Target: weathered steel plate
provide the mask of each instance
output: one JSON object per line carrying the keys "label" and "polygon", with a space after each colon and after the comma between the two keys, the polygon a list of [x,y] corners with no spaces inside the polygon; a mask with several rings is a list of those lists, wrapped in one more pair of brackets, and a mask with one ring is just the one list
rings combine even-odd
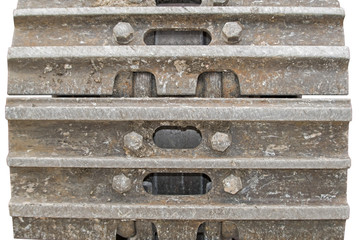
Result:
{"label": "weathered steel plate", "polygon": [[[20,226],[19,217],[26,217],[34,234],[44,227],[60,221],[75,221],[67,218],[82,219],[84,228],[92,232],[92,219],[108,219],[97,223],[110,222],[115,225],[118,220],[130,220],[154,222],[161,239],[181,239],[175,236],[185,228],[186,237],[194,238],[201,223],[211,221],[220,226],[224,220],[233,220],[237,228],[246,224],[252,229],[258,228],[259,220],[267,220],[266,224],[273,223],[273,229],[299,220],[303,227],[310,223],[321,225],[338,223],[338,229],[332,232],[333,236],[342,236],[342,220],[348,219],[348,208],[346,204],[346,176],[350,161],[347,155],[347,138],[348,122],[351,118],[351,109],[349,100],[271,99],[160,99],[117,99],[103,98],[99,99],[47,98],[9,98],[6,113],[9,122],[10,144],[9,162],[12,179],[12,197],[10,208],[16,226]],[[211,179],[211,187],[208,193],[200,195],[180,195],[172,196],[148,194],[144,187],[144,179],[152,173],[180,173],[203,173]],[[193,149],[162,149],[156,146],[152,138],[157,129],[164,126],[196,127],[201,133],[202,140],[199,146]],[[213,151],[210,138],[218,131],[231,135],[231,145],[223,152]],[[124,142],[125,136],[134,130],[143,137],[143,144],[138,150],[128,149]],[[123,194],[113,189],[113,178],[122,174],[130,179],[132,187]],[[224,182],[230,175],[242,179],[237,193],[229,194],[225,188]],[[18,236],[35,236],[20,229],[15,231]],[[299,229],[288,233],[303,237],[307,236]],[[116,234],[113,230],[102,237],[112,239]],[[220,228],[211,232],[221,240]],[[249,236],[250,232],[239,231],[236,236]],[[47,223],[38,221],[32,218],[45,218]],[[164,236],[161,230],[171,228]],[[139,228],[138,235],[147,234]],[[50,230],[45,234],[53,234],[57,230]],[[187,223],[174,223],[177,221],[190,221]]]}
{"label": "weathered steel plate", "polygon": [[[188,7],[184,8],[172,7],[159,8],[155,7],[139,8],[106,8],[89,8],[19,9],[14,12],[15,29],[13,41],[13,47],[32,46],[115,46],[119,45],[114,36],[113,28],[120,22],[129,23],[133,29],[133,36],[125,43],[129,45],[142,45],[149,44],[151,32],[158,30],[166,31],[171,30],[180,31],[204,31],[212,38],[208,45],[256,45],[261,46],[274,45],[339,46],[345,45],[343,28],[344,12],[342,8],[264,7],[237,7],[223,8],[219,7],[205,8]],[[237,41],[228,43],[223,31],[226,22],[238,22],[241,33]]]}
{"label": "weathered steel plate", "polygon": [[351,164],[348,154],[348,127],[352,117],[350,101],[342,99],[300,99],[301,95],[344,95],[348,93],[348,73],[349,51],[345,46],[343,29],[344,11],[337,0],[228,0],[20,0],[14,13],[15,31],[12,45],[8,54],[9,78],[8,91],[9,95],[52,95],[52,97],[12,97],[7,100],[6,117],[9,122],[9,154],[7,160],[11,173],[12,197],[10,203],[10,214],[13,218],[15,238],[39,239],[170,240],[287,239],[344,239],[345,221],[350,216],[346,196],[347,171]]}
{"label": "weathered steel plate", "polygon": [[[299,99],[234,99],[230,100],[216,99],[101,99],[43,98],[38,99],[26,98],[12,98],[8,100],[6,115],[9,121],[10,147],[11,156],[20,157],[101,157],[119,157],[132,156],[136,157],[189,158],[197,157],[202,158],[277,158],[308,159],[319,158],[341,158],[348,159],[347,152],[347,138],[348,124],[351,119],[351,111],[350,102],[346,100],[327,101]],[[153,137],[156,132],[163,127],[183,129],[190,128],[196,129],[201,135],[201,142],[191,149],[165,149],[157,146]],[[230,138],[228,146],[222,151],[217,151],[212,142],[212,138],[217,132],[227,134]],[[127,147],[124,137],[133,131],[141,138],[141,147],[134,149]]]}
{"label": "weathered steel plate", "polygon": [[113,157],[68,157],[64,156],[40,157],[32,157],[14,153],[9,153],[7,160],[9,167],[37,167],[80,168],[130,168],[137,169],[141,168],[152,169],[231,169],[316,169],[345,169],[351,167],[351,160],[345,157],[341,158],[325,158],[323,157],[310,159],[305,157],[299,158],[270,157],[258,158],[198,158],[194,159],[178,158],[143,158]]}
{"label": "weathered steel plate", "polygon": [[234,220],[330,220],[346,220],[349,216],[349,209],[347,205],[341,205],[321,206],[316,205],[308,206],[273,206],[269,205],[263,206],[244,206],[240,204],[204,205],[177,205],[167,206],[163,204],[117,204],[86,204],[73,202],[65,203],[58,203],[29,201],[17,200],[13,199],[10,203],[10,214],[14,217],[38,217],[61,218],[77,218],[84,219],[88,218],[103,219],[128,219],[171,220]]}
{"label": "weathered steel plate", "polygon": [[[269,205],[280,208],[288,207],[290,213],[290,206],[297,207],[309,207],[318,204],[318,208],[346,204],[346,191],[347,169],[320,169],[316,170],[310,169],[238,169],[165,169],[89,169],[84,166],[80,168],[71,168],[11,167],[12,201],[19,202],[16,206],[23,202],[24,207],[30,203],[59,206],[63,203],[68,207],[72,204],[90,205],[96,210],[96,204],[108,204],[109,209],[112,205],[119,208],[121,204],[147,205],[149,209],[153,207],[157,209],[165,202],[168,209],[167,219],[171,219],[171,212],[173,207],[173,219],[181,218],[195,220],[196,216],[183,214],[175,215],[180,207],[184,205],[196,205],[195,209],[200,208],[207,209],[209,213],[204,214],[209,220],[216,217],[208,217],[215,213],[207,208],[224,206],[231,209],[238,208],[238,210],[254,207],[263,208]],[[116,177],[124,174],[130,181],[129,188],[123,193],[117,192],[113,185]],[[231,193],[227,192],[224,183],[225,179],[232,175],[242,180],[240,186]],[[154,174],[168,174],[167,181],[168,187],[164,186],[157,187],[155,183],[145,177]],[[208,175],[209,181],[202,182],[205,186],[199,186],[201,179],[184,178],[187,175],[196,173]],[[32,215],[32,217],[71,217],[53,212],[51,216],[45,215]],[[261,217],[257,215],[250,216],[242,215],[239,219],[251,218],[255,219],[270,218],[271,215]],[[184,181],[172,182],[168,179],[174,178],[175,174],[182,174]],[[91,218],[88,214],[81,211],[72,217],[76,218]],[[138,213],[127,218],[148,219],[151,214],[143,216]],[[104,212],[92,218],[119,218],[112,215],[106,217]],[[167,188],[178,188],[177,184],[187,191],[173,191]],[[162,219],[161,215],[153,214],[152,219]],[[228,216],[228,220],[236,219],[232,214]],[[19,212],[17,216],[29,216]],[[206,191],[199,191],[202,187],[207,188]],[[223,217],[227,213],[217,212]],[[189,159],[183,162],[190,164]],[[202,215],[199,219],[204,219]]]}
{"label": "weathered steel plate", "polygon": [[[121,220],[66,219],[36,218],[14,218],[13,222],[16,230],[15,235],[16,238],[44,239],[62,239],[60,238],[72,239],[76,238],[94,240],[102,239],[107,240],[115,240],[118,227],[121,223]],[[345,221],[341,220],[313,221],[265,221],[236,221],[235,224],[239,230],[237,235],[232,238],[238,237],[240,239],[260,239],[277,240],[279,236],[285,236],[286,239],[302,240],[319,239],[325,239],[329,236],[335,239],[344,239]],[[138,232],[137,239],[148,240],[156,240],[155,233],[157,227],[160,223],[156,222],[154,231],[150,222],[136,221],[136,228]],[[221,222],[211,222],[206,222],[203,230],[203,234],[210,239],[221,240]],[[141,231],[147,233],[147,235],[140,235]],[[177,239],[176,237],[170,239]],[[204,238],[197,238],[202,240]],[[68,226],[72,226],[70,229]]]}
{"label": "weathered steel plate", "polygon": [[351,121],[352,116],[352,112],[350,100],[346,99],[305,99],[295,98],[291,99],[285,98],[269,98],[211,99],[187,98],[120,98],[49,98],[45,97],[41,98],[31,97],[12,97],[7,99],[6,112],[6,118],[9,120],[83,120],[94,121],[98,120],[111,121],[134,121],[138,120],[155,121],[164,120],[181,121],[285,121],[314,121],[325,122],[329,121],[340,122],[346,122]]}
{"label": "weathered steel plate", "polygon": [[[131,6],[135,7],[144,6],[156,6],[156,2],[165,2],[167,1],[145,0],[140,1],[122,0],[89,0],[85,1],[77,0],[18,0],[18,8],[48,8],[71,7],[109,7],[107,6],[116,7],[124,7]],[[336,0],[318,0],[314,1],[310,0],[268,0],[264,1],[250,0],[229,0],[227,4],[218,4],[227,1],[207,0],[202,0],[202,6],[224,5],[227,6],[298,6],[309,7],[307,6],[316,7],[339,7],[339,2]],[[178,0],[179,3],[187,1]],[[199,1],[197,1],[191,1],[195,3]]]}
{"label": "weathered steel plate", "polygon": [[348,72],[349,52],[347,47],[299,47],[279,46],[275,47],[261,46],[173,46],[97,47],[27,47],[11,48],[8,55],[9,73],[8,94],[15,94],[88,95],[114,95],[115,78],[122,72],[149,72],[155,76],[155,89],[158,95],[196,95],[198,78],[203,73],[207,72],[230,71],[236,74],[241,95],[300,95],[323,94],[347,94],[348,88]]}

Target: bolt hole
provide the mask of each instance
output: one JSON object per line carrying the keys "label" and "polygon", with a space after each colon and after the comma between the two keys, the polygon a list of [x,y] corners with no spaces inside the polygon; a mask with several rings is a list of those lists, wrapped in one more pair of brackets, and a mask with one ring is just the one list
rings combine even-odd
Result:
{"label": "bolt hole", "polygon": [[167,127],[161,127],[156,130],[153,136],[153,140],[156,145],[160,148],[169,149],[193,149],[199,146],[202,140],[202,136],[199,130],[193,127],[184,127],[186,128],[169,126]]}
{"label": "bolt hole", "polygon": [[146,192],[155,195],[203,195],[207,193],[211,190],[212,186],[212,181],[207,175],[199,173],[154,173],[149,175],[145,178],[143,182],[143,186]]}

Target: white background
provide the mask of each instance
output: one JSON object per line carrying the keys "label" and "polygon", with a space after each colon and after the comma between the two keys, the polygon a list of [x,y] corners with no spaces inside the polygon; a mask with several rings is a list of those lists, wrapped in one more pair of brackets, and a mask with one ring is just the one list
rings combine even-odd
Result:
{"label": "white background", "polygon": [[[359,91],[359,82],[358,84],[359,76],[359,1],[353,0],[341,0],[341,5],[346,11],[345,27],[346,45],[350,47],[351,51],[350,74],[350,98],[352,99],[353,111],[353,121],[350,126],[350,150],[349,152],[352,159],[352,166],[349,172],[348,187],[348,201],[351,208],[350,220],[347,223],[345,240],[359,240],[359,147],[358,143],[359,139]],[[0,15],[0,97],[0,161],[0,239],[5,240],[9,240],[13,239],[12,234],[12,222],[9,216],[8,205],[10,197],[9,169],[6,162],[8,140],[7,135],[7,123],[4,116],[7,82],[7,63],[6,59],[7,53],[7,49],[11,44],[13,28],[13,22],[12,13],[16,6],[16,0],[1,0]]]}

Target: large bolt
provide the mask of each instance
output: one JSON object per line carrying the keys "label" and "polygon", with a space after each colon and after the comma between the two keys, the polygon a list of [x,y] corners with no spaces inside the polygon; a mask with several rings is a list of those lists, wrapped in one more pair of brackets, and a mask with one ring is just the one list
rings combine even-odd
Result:
{"label": "large bolt", "polygon": [[243,30],[240,24],[236,22],[227,22],[224,26],[222,30],[222,33],[224,38],[227,43],[236,43],[240,41],[240,38],[242,30]]}
{"label": "large bolt", "polygon": [[142,147],[143,143],[143,137],[137,133],[136,132],[132,132],[124,136],[124,146],[129,149],[133,151],[139,150]]}
{"label": "large bolt", "polygon": [[238,193],[242,188],[242,182],[240,178],[240,177],[235,176],[232,174],[223,180],[223,183],[224,191],[228,193],[233,194],[233,195]]}
{"label": "large bolt", "polygon": [[213,5],[216,6],[224,6],[228,4],[229,0],[213,0]]}
{"label": "large bolt", "polygon": [[213,149],[220,152],[224,152],[231,144],[231,139],[229,135],[225,133],[218,132],[212,136],[211,141],[211,145]]}
{"label": "large bolt", "polygon": [[114,190],[121,194],[127,192],[131,189],[131,184],[132,186],[131,180],[123,174],[121,174],[114,177],[113,180],[112,186]]}
{"label": "large bolt", "polygon": [[113,29],[113,33],[114,37],[119,44],[126,44],[132,41],[134,34],[134,30],[130,24],[126,22],[119,22]]}

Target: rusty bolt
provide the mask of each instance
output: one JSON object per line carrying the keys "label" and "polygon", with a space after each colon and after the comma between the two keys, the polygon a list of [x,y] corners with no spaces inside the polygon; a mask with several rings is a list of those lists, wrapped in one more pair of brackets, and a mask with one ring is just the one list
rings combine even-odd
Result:
{"label": "rusty bolt", "polygon": [[242,182],[240,178],[240,177],[235,176],[232,174],[223,180],[224,191],[228,193],[233,194],[233,195],[239,192],[242,188]]}
{"label": "rusty bolt", "polygon": [[216,6],[224,6],[228,4],[229,0],[213,0],[213,5]]}
{"label": "rusty bolt", "polygon": [[220,152],[224,152],[231,144],[231,139],[229,135],[225,133],[218,132],[212,136],[211,141],[211,145],[213,149]]}
{"label": "rusty bolt", "polygon": [[119,174],[121,175],[118,175],[113,178],[113,182],[112,185],[113,189],[119,193],[123,193],[128,192],[131,188],[131,184],[132,186],[131,180],[123,174]]}
{"label": "rusty bolt", "polygon": [[236,22],[227,22],[224,26],[222,30],[223,37],[224,37],[226,42],[229,43],[235,43],[239,42],[242,30],[243,30],[240,24]]}
{"label": "rusty bolt", "polygon": [[116,40],[119,44],[126,44],[132,41],[134,33],[134,30],[130,24],[126,22],[119,22],[113,29],[113,34]]}
{"label": "rusty bolt", "polygon": [[129,149],[133,151],[139,150],[142,147],[143,143],[143,137],[137,133],[136,132],[132,132],[124,136],[124,146]]}

